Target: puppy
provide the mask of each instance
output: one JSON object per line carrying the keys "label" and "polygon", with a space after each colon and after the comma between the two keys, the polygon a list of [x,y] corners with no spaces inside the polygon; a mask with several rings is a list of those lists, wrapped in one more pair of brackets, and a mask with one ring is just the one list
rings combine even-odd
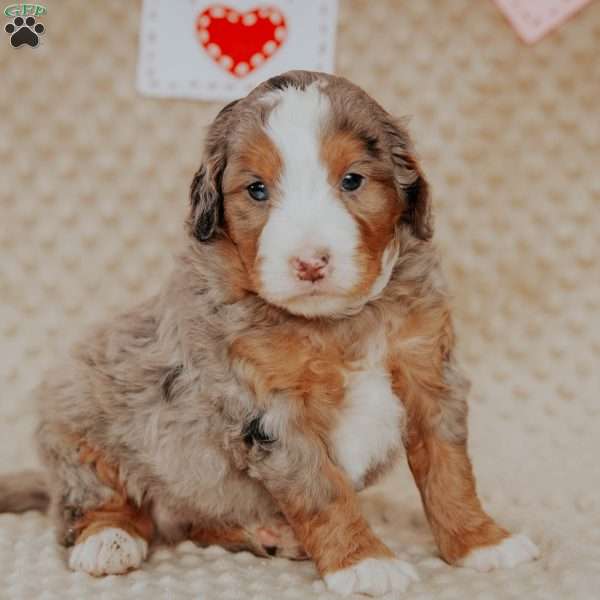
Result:
{"label": "puppy", "polygon": [[399,560],[373,532],[358,508],[357,493],[385,473],[404,449],[440,553],[448,563],[483,570],[511,566],[537,557],[537,549],[524,535],[511,535],[482,511],[467,450],[467,381],[455,363],[453,329],[446,287],[432,237],[428,186],[416,161],[407,131],[362,90],[341,77],[296,70],[271,79],[221,111],[208,131],[202,163],[193,180],[185,247],[161,293],[95,330],[76,347],[69,362],[45,378],[38,391],[40,423],[36,437],[47,477],[29,473],[0,482],[0,507],[15,511],[49,505],[62,545],[71,546],[69,567],[95,575],[122,573],[140,566],[152,541],[175,542],[189,538],[200,545],[219,544],[231,550],[249,550],[261,556],[311,557],[329,589],[345,594],[359,592],[374,595],[405,589],[417,576],[413,566]]}

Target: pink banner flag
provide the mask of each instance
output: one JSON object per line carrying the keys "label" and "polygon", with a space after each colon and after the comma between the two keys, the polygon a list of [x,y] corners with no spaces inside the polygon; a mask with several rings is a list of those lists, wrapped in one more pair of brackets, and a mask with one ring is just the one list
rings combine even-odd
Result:
{"label": "pink banner flag", "polygon": [[591,1],[592,0],[494,0],[523,40],[531,45],[539,40],[550,31],[558,26]]}

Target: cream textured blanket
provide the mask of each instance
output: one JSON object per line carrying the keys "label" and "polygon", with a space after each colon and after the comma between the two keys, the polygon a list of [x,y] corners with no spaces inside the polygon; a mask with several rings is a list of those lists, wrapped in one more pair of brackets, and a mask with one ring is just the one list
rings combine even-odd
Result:
{"label": "cream textured blanket", "polygon": [[[595,2],[535,47],[524,47],[491,2],[485,0],[341,1],[337,70],[364,87],[394,113],[412,115],[411,127],[434,191],[438,243],[441,248],[454,295],[461,356],[473,380],[470,446],[483,500],[488,510],[506,526],[529,533],[544,552],[539,562],[485,575],[453,568],[439,560],[407,468],[403,464],[382,486],[365,494],[365,510],[379,533],[401,556],[415,562],[423,580],[404,595],[411,600],[557,599],[596,600],[600,597],[600,272],[597,256],[600,239],[600,2]],[[139,2],[50,0],[43,47],[14,49],[2,38],[0,53],[0,472],[36,465],[31,440],[35,419],[28,393],[44,370],[77,338],[83,327],[153,292],[167,274],[182,231],[190,180],[198,162],[205,127],[218,105],[140,98],[134,90]],[[312,565],[229,554],[219,548],[199,549],[187,542],[174,549],[157,549],[140,572],[98,580],[69,572],[46,517],[32,512],[22,516],[0,515],[0,599],[139,599],[264,600],[330,598]]]}

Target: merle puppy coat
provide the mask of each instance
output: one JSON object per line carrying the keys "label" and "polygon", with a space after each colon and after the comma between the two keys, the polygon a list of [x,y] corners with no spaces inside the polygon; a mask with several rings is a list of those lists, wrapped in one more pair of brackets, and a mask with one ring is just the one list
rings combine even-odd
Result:
{"label": "merle puppy coat", "polygon": [[96,575],[122,573],[140,566],[152,541],[176,542],[184,539],[267,555],[312,559],[329,588],[344,594],[359,592],[375,595],[405,588],[417,575],[412,566],[395,558],[361,515],[356,493],[373,482],[403,453],[408,460],[441,556],[449,563],[485,570],[536,558],[537,548],[523,535],[511,535],[482,511],[467,451],[466,400],[469,386],[454,359],[454,336],[447,293],[432,235],[428,186],[417,163],[406,130],[361,89],[337,76],[297,71],[270,79],[220,112],[208,131],[202,163],[193,180],[184,247],[160,293],[92,331],[75,349],[70,360],[45,377],[37,392],[40,422],[36,437],[46,475],[24,474],[0,480],[0,510],[21,510],[48,505],[62,543],[70,547],[69,567]]}

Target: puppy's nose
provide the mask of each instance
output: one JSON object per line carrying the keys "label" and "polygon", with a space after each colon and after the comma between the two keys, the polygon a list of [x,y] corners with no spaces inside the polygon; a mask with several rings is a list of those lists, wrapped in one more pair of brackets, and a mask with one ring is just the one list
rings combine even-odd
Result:
{"label": "puppy's nose", "polygon": [[305,257],[296,257],[292,258],[291,263],[295,271],[297,277],[301,280],[315,282],[324,278],[326,274],[326,268],[329,262],[329,254],[325,252],[322,252],[317,255],[309,258]]}

